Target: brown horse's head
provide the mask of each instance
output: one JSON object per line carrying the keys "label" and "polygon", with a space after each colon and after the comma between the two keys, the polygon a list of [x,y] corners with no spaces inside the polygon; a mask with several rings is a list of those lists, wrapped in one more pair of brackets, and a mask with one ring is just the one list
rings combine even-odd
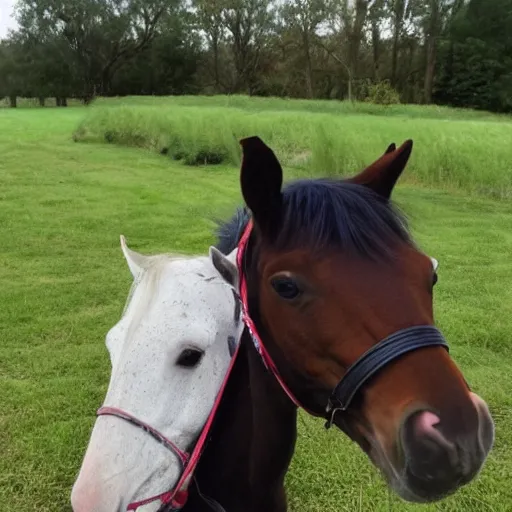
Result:
{"label": "brown horse's head", "polygon": [[[282,373],[302,401],[319,414],[326,415],[327,399],[347,370],[362,354],[396,331],[414,326],[433,326],[433,288],[437,279],[437,262],[420,251],[411,240],[403,219],[390,202],[390,195],[411,154],[412,140],[396,149],[393,143],[379,159],[355,177],[344,180],[317,179],[294,182],[282,188],[282,169],[273,152],[256,136],[242,141],[244,155],[241,175],[242,193],[253,217],[254,227],[247,261],[250,308],[263,337],[284,369]],[[361,446],[401,497],[409,501],[424,502],[442,499],[473,479],[481,468],[493,444],[494,426],[486,403],[469,389],[463,376],[444,347],[429,346],[409,352],[385,366],[365,383],[348,409],[335,414],[333,422]]]}

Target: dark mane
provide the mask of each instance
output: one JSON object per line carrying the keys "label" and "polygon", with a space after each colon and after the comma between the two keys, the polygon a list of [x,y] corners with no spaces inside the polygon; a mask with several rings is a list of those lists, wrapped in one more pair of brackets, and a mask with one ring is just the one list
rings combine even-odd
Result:
{"label": "dark mane", "polygon": [[[283,188],[283,207],[282,226],[273,245],[279,250],[307,247],[315,251],[330,248],[354,252],[358,255],[373,257],[388,255],[397,242],[413,243],[409,234],[405,217],[393,204],[366,187],[334,179],[295,180]],[[249,212],[244,208],[239,208],[229,221],[220,225],[217,231],[218,249],[227,254],[235,248],[249,219]]]}
{"label": "dark mane", "polygon": [[226,255],[232,252],[236,247],[250,218],[250,214],[246,207],[238,207],[233,217],[228,221],[217,221],[218,226],[216,232],[218,240],[216,247],[221,252]]}

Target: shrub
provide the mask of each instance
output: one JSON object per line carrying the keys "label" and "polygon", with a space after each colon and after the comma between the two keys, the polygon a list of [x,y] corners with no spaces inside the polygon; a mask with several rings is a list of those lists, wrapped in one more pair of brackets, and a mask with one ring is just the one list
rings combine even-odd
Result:
{"label": "shrub", "polygon": [[367,96],[364,100],[367,102],[380,105],[390,105],[399,104],[400,100],[399,93],[393,88],[388,80],[375,83],[371,83],[367,85]]}

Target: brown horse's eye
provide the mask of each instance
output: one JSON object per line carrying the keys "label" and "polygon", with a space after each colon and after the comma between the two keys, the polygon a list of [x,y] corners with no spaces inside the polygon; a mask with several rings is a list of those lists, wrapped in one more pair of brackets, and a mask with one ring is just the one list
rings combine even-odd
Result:
{"label": "brown horse's eye", "polygon": [[293,300],[300,296],[302,292],[296,282],[292,278],[286,277],[276,277],[271,280],[271,284],[274,289],[278,295],[282,298],[286,300]]}
{"label": "brown horse's eye", "polygon": [[182,352],[178,358],[176,364],[183,367],[188,368],[193,368],[198,365],[204,353],[202,351],[195,349],[189,349],[182,350]]}

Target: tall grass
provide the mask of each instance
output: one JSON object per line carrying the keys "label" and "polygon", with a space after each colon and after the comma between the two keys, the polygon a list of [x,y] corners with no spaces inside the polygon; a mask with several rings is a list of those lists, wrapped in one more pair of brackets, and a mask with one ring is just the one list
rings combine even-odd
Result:
{"label": "tall grass", "polygon": [[[98,141],[147,148],[191,165],[225,163],[240,165],[239,138],[258,135],[275,150],[284,165],[301,168],[303,172],[313,175],[346,175],[357,171],[379,156],[392,141],[398,144],[411,137],[415,144],[405,180],[440,187],[461,188],[471,192],[503,198],[512,195],[512,123],[485,120],[431,119],[416,117],[351,114],[340,115],[302,111],[297,108],[282,110],[200,106],[181,106],[177,103],[160,101],[160,105],[136,104],[98,104],[90,109],[88,114],[73,135],[76,141]],[[195,98],[199,103],[210,98]],[[257,100],[264,106],[265,100]]]}
{"label": "tall grass", "polygon": [[98,98],[94,105],[103,106],[137,106],[135,105],[164,107],[183,106],[190,106],[235,108],[252,111],[294,111],[342,115],[363,114],[388,117],[393,116],[398,116],[439,119],[488,120],[510,122],[512,118],[508,115],[500,115],[482,111],[433,105],[379,105],[363,102],[355,102],[332,100],[304,100],[273,97],[265,98],[240,95],[216,95],[214,96],[132,96],[109,98]]}

